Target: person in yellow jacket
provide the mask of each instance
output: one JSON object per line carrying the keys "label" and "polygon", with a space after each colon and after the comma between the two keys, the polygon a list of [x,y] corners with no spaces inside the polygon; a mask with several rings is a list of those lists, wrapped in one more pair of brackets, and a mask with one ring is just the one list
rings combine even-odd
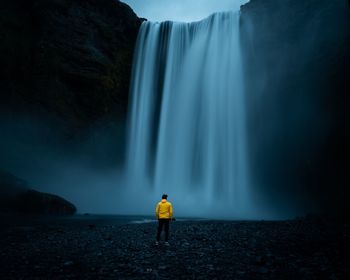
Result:
{"label": "person in yellow jacket", "polygon": [[156,246],[160,240],[161,233],[164,226],[165,234],[165,245],[169,245],[168,241],[169,235],[169,224],[173,217],[173,211],[172,204],[166,200],[168,196],[165,194],[162,195],[162,200],[157,204],[156,209],[156,217],[158,220],[158,224],[157,237]]}

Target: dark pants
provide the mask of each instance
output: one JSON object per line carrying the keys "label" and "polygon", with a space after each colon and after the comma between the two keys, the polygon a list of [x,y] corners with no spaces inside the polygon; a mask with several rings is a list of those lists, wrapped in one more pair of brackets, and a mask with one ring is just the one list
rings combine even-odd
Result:
{"label": "dark pants", "polygon": [[160,238],[163,227],[164,227],[165,233],[165,239],[166,243],[168,241],[169,233],[169,225],[170,219],[158,219],[158,224],[157,237],[157,241],[160,241]]}

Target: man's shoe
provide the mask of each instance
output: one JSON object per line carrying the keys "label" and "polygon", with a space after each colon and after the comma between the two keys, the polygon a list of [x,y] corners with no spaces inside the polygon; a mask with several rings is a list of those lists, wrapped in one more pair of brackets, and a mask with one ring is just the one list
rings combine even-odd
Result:
{"label": "man's shoe", "polygon": [[165,246],[170,246],[169,242],[165,242],[165,244],[164,242]]}

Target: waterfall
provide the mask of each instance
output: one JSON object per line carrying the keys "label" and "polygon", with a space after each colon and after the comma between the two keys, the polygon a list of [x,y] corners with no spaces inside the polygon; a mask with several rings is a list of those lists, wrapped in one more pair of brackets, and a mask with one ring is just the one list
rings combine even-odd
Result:
{"label": "waterfall", "polygon": [[127,171],[130,187],[135,193],[151,195],[154,203],[164,193],[168,194],[181,215],[229,216],[242,217],[250,206],[249,198],[245,122],[245,104],[243,86],[239,34],[239,14],[234,12],[224,12],[215,14],[201,21],[192,23],[164,22],[160,23],[144,22],[139,33],[135,52],[130,95]]}

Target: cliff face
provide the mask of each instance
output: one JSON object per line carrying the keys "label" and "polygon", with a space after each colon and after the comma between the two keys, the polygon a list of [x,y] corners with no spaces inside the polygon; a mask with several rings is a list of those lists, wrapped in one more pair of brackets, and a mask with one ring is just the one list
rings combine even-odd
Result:
{"label": "cliff face", "polygon": [[134,46],[139,27],[142,22],[126,4],[113,0],[5,0],[0,2],[0,60],[1,66],[0,73],[2,77],[0,85],[0,103],[2,115],[14,118],[19,115],[33,115],[39,118],[52,119],[60,126],[56,129],[62,128],[64,134],[71,135],[99,120],[108,117],[124,119],[126,113],[129,83]]}
{"label": "cliff face", "polygon": [[56,195],[36,191],[31,189],[31,187],[23,180],[10,174],[0,170],[0,215],[4,214],[9,215],[9,214],[38,215],[73,215],[77,210],[75,206],[70,202]]}
{"label": "cliff face", "polygon": [[349,180],[347,174],[350,136],[349,127],[350,114],[348,109],[350,86],[348,80],[350,68],[350,8],[347,1],[343,0],[328,1],[324,0],[298,1],[253,0],[241,7],[242,47],[244,55],[247,94],[247,109],[250,115],[249,124],[251,163],[257,184],[287,197],[294,193],[302,193],[315,199],[317,207],[323,207],[348,209],[347,199]]}

